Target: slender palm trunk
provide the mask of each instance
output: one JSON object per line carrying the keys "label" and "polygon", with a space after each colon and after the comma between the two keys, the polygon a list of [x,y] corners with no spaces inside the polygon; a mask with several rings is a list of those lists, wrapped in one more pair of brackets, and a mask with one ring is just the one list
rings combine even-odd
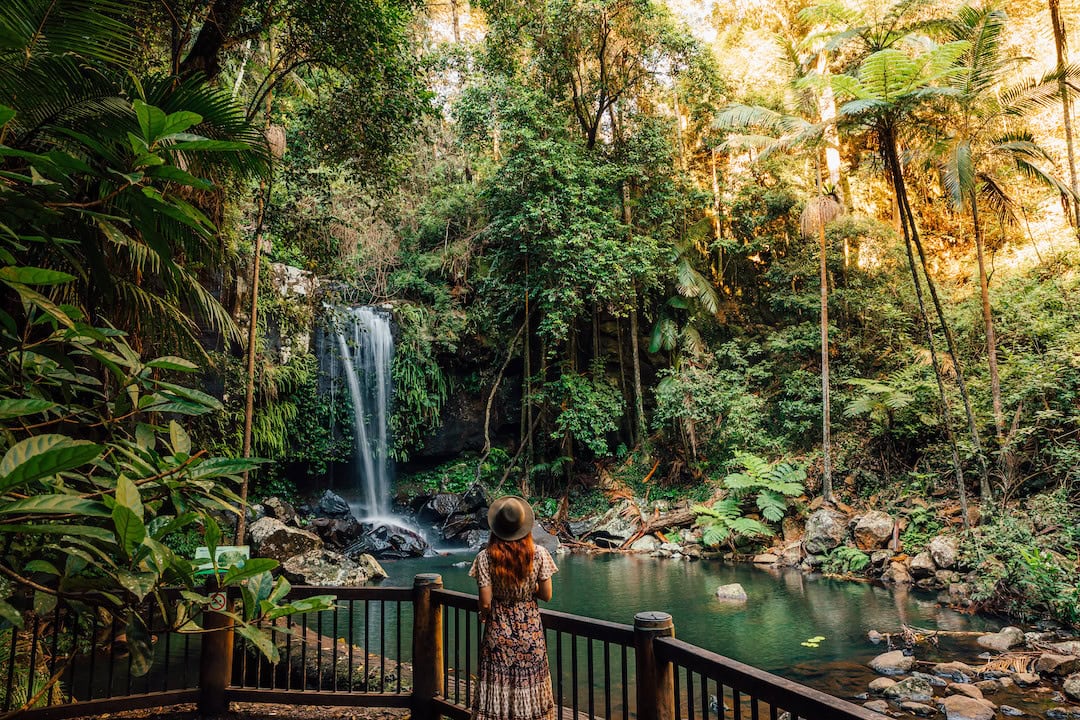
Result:
{"label": "slender palm trunk", "polygon": [[[1060,0],[1049,0],[1048,4],[1050,10],[1056,53],[1056,70],[1060,74],[1059,85],[1063,108],[1063,118],[1066,140],[1068,165],[1070,173],[1070,187],[1075,197],[1080,194],[1078,190],[1078,182],[1075,158],[1074,142],[1071,111],[1071,102],[1064,74],[1066,66],[1065,48],[1066,42],[1065,28],[1060,15]],[[1080,227],[1080,203],[1074,198],[1071,204],[1074,212],[1070,219],[1076,226]]]}
{"label": "slender palm trunk", "polygon": [[999,373],[996,354],[996,340],[988,286],[988,278],[985,265],[984,246],[976,195],[973,189],[969,196],[973,222],[979,274],[982,311],[985,329],[995,428],[999,443],[1004,443],[1004,421],[1001,396]]}
{"label": "slender palm trunk", "polygon": [[[901,225],[907,259],[912,278],[921,319],[926,330],[928,346],[939,395],[939,401],[942,407],[944,431],[951,450],[956,485],[965,527],[968,525],[968,508],[965,483],[957,445],[952,429],[948,399],[945,389],[935,345],[932,326],[926,309],[921,282],[912,249],[912,238],[917,231],[913,223],[909,224],[908,220],[914,217],[901,215]],[[901,168],[891,128],[881,130],[882,148],[894,190],[897,207],[902,208],[907,204],[906,191]]]}
{"label": "slender palm trunk", "polygon": [[821,329],[822,415],[823,447],[823,474],[822,487],[824,502],[831,503],[833,499],[832,494],[830,426],[830,399],[828,309],[828,294],[825,221],[819,222],[820,243]]}

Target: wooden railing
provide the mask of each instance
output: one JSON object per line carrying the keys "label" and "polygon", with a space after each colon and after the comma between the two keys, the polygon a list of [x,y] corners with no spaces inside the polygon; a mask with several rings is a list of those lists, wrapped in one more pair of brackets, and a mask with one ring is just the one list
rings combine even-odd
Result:
{"label": "wooden railing", "polygon": [[[416,575],[413,587],[332,588],[294,587],[292,598],[326,593],[338,596],[334,609],[277,620],[284,633],[274,633],[281,659],[272,665],[230,629],[222,616],[204,618],[209,632],[196,636],[166,633],[157,644],[161,669],[138,679],[119,650],[117,627],[98,623],[68,632],[89,634],[82,642],[47,632],[50,623],[36,618],[25,632],[12,634],[11,646],[0,647],[0,681],[8,711],[35,680],[18,669],[20,662],[50,674],[60,667],[71,667],[70,675],[22,716],[38,719],[64,718],[197,700],[204,713],[219,713],[233,701],[410,708],[413,720],[468,719],[474,698],[482,632],[475,596],[443,589],[440,575]],[[881,720],[879,714],[675,639],[672,618],[665,613],[639,613],[631,626],[542,609],[558,720],[760,720]],[[62,631],[62,621],[51,624]]]}

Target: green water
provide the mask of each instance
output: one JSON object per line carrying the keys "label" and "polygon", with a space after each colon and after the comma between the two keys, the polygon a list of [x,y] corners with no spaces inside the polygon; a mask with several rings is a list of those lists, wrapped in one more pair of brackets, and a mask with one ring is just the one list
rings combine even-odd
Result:
{"label": "green water", "polygon": [[[886,649],[867,641],[868,630],[897,631],[902,623],[930,629],[951,630],[997,629],[1002,623],[989,618],[962,614],[937,605],[934,594],[890,589],[866,583],[844,582],[787,570],[781,571],[709,561],[685,561],[612,554],[595,556],[562,554],[555,559],[561,570],[554,578],[554,598],[547,608],[631,625],[636,611],[659,610],[672,614],[678,638],[756,667],[800,681],[843,697],[863,692],[872,675],[865,663]],[[415,573],[427,572],[441,573],[446,589],[475,593],[475,582],[466,575],[473,554],[454,555],[383,563],[390,576],[383,585],[411,585]],[[944,658],[956,652],[971,661],[977,653],[969,643],[952,643],[945,639],[937,650],[920,650],[919,659]],[[716,586],[736,582],[742,584],[749,598],[745,604],[724,603],[715,598]],[[801,643],[814,636],[825,636],[818,648],[805,647]]]}

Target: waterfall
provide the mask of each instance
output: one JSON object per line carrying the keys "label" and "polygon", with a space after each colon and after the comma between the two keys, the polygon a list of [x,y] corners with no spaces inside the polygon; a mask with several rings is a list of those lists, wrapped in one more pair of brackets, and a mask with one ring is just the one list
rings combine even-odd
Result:
{"label": "waterfall", "polygon": [[355,491],[362,505],[362,516],[377,517],[390,515],[391,469],[389,454],[389,417],[392,387],[391,370],[393,343],[389,312],[370,306],[338,308],[339,320],[335,331],[343,372],[352,401],[355,439],[354,450],[359,477]]}

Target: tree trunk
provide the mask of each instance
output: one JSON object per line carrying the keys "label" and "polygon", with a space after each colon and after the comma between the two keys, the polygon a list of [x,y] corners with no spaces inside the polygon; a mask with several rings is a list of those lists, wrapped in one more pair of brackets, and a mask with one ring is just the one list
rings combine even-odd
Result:
{"label": "tree trunk", "polygon": [[833,502],[832,491],[830,440],[830,396],[829,363],[828,304],[828,289],[825,223],[823,219],[819,224],[820,240],[820,308],[822,395],[823,467],[822,486],[823,498],[826,503]]}
{"label": "tree trunk", "polygon": [[[251,457],[253,415],[255,362],[257,340],[257,307],[259,290],[261,257],[261,228],[256,236],[252,275],[252,295],[249,322],[246,373],[245,404],[243,435],[242,457],[246,459]],[[240,491],[240,512],[237,522],[235,545],[243,545],[246,528],[246,509],[249,484],[249,473],[245,470],[242,476]],[[264,204],[260,194],[260,216]]]}
{"label": "tree trunk", "polygon": [[[828,83],[823,83],[823,88],[818,98],[818,106],[821,122],[825,124],[824,136],[825,142],[825,156],[829,185],[828,192],[837,193],[843,191],[840,187],[840,165],[839,136],[835,121],[837,111],[834,94],[831,87]],[[823,51],[818,55],[817,70],[822,78],[828,78],[827,53]],[[850,200],[844,197],[845,205]]]}
{"label": "tree trunk", "polygon": [[179,75],[188,76],[198,73],[203,73],[208,81],[214,81],[221,72],[221,56],[231,35],[242,16],[246,4],[244,0],[212,0],[206,17],[196,39],[186,57],[179,65]]}
{"label": "tree trunk", "polygon": [[988,278],[985,267],[984,244],[977,203],[977,197],[973,189],[969,194],[977,253],[982,311],[985,329],[995,428],[999,443],[1004,441],[1004,421],[1002,405],[999,373],[996,355],[996,340],[988,287]]}
{"label": "tree trunk", "polygon": [[1049,0],[1048,4],[1051,17],[1056,53],[1056,70],[1060,75],[1059,84],[1063,108],[1063,119],[1065,132],[1068,162],[1070,174],[1070,187],[1074,195],[1071,205],[1073,209],[1073,213],[1070,219],[1074,225],[1080,227],[1080,203],[1075,198],[1078,194],[1078,182],[1075,158],[1074,143],[1071,112],[1071,102],[1064,73],[1066,66],[1066,31],[1060,15],[1060,0]]}
{"label": "tree trunk", "polygon": [[[959,500],[966,528],[968,523],[968,508],[965,483],[958,450],[951,424],[951,414],[937,355],[932,326],[927,313],[917,266],[912,251],[912,238],[918,232],[913,222],[913,217],[910,213],[903,217],[902,228],[906,254],[912,278],[921,319],[926,330],[928,346],[939,395],[943,416],[943,425],[947,440],[950,446]],[[903,209],[907,204],[906,188],[894,138],[890,127],[881,131],[882,148],[892,183],[897,206]],[[931,279],[927,276],[928,284]]]}

